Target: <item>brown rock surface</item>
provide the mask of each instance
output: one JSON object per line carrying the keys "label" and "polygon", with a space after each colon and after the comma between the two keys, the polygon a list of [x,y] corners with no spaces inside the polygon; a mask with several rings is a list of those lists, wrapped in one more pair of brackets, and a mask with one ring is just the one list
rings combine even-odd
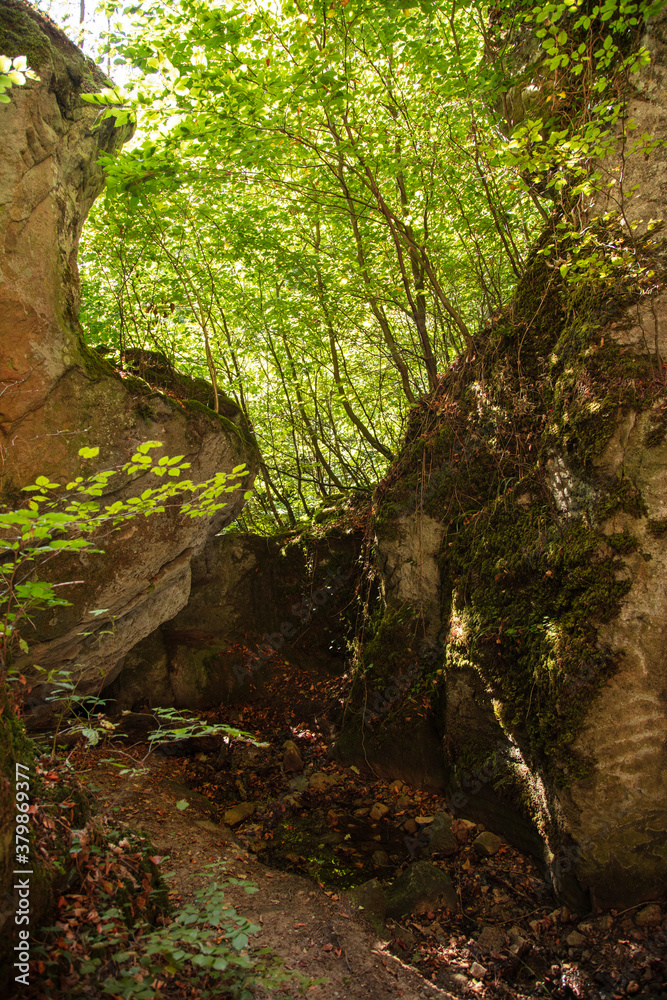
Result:
{"label": "brown rock surface", "polygon": [[[101,72],[48,19],[19,0],[0,0],[0,51],[7,56],[24,55],[40,79],[12,91],[10,104],[0,105],[0,395],[0,453],[2,460],[2,500],[12,506],[23,499],[20,489],[43,474],[58,483],[123,464],[143,440],[162,441],[164,455],[183,454],[192,465],[187,475],[196,483],[246,462],[254,473],[256,450],[238,411],[228,420],[199,403],[175,401],[136,379],[124,379],[84,344],[78,322],[79,290],[76,259],[79,236],[88,210],[104,184],[99,153],[115,154],[130,133],[108,121],[96,127],[97,109],[81,100],[83,94],[110,85]],[[57,565],[58,579],[83,579],[86,585],[67,589],[73,605],[37,619],[33,648],[22,669],[37,661],[44,668],[68,666],[83,691],[97,691],[109,680],[130,648],[186,603],[190,588],[190,560],[211,535],[237,515],[243,504],[242,489],[229,496],[227,507],[213,517],[190,519],[174,508],[167,513],[131,522],[104,542],[105,556],[70,557]],[[142,492],[148,483],[140,477],[131,484],[117,476],[108,492],[117,500]],[[100,447],[97,469],[85,468],[77,452],[83,445]],[[35,703],[47,692],[34,690]],[[246,490],[253,475],[243,481]]]}

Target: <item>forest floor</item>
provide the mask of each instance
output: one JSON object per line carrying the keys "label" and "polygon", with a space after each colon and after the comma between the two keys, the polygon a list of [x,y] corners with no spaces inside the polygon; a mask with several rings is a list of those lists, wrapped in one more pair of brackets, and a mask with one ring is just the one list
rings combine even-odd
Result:
{"label": "forest floor", "polygon": [[[558,1000],[616,1000],[628,996],[667,1000],[667,919],[659,901],[619,913],[614,911],[574,915],[556,904],[536,862],[503,841],[492,855],[483,856],[473,843],[484,827],[465,821],[453,821],[457,846],[446,855],[430,854],[424,832],[435,815],[445,812],[444,799],[334,763],[329,753],[329,739],[293,696],[288,706],[270,686],[261,696],[207,721],[225,722],[253,734],[264,746],[223,742],[219,736],[151,750],[144,737],[108,740],[92,749],[79,744],[68,754],[69,764],[95,797],[99,814],[111,817],[114,826],[147,834],[161,872],[169,871],[170,902],[183,907],[213,878],[207,865],[220,864],[222,878],[235,880],[225,887],[225,900],[259,927],[250,948],[270,948],[288,967],[319,983],[307,988],[307,995],[327,1000],[340,997],[376,1000],[452,997],[497,1000],[548,997]],[[448,875],[457,893],[456,911],[437,906],[372,928],[348,894],[351,888],[375,877],[388,883],[419,859],[427,859]],[[93,896],[83,904],[80,887],[72,898],[61,895],[57,927],[75,942],[86,920],[99,920]],[[285,739],[294,740],[304,767],[295,771],[284,770]],[[301,996],[296,985],[256,994],[257,998]],[[245,803],[249,815],[241,821],[227,810]],[[198,996],[197,992],[165,992],[164,996]],[[251,896],[244,890],[252,883],[259,889]],[[130,764],[136,773],[119,773]]]}

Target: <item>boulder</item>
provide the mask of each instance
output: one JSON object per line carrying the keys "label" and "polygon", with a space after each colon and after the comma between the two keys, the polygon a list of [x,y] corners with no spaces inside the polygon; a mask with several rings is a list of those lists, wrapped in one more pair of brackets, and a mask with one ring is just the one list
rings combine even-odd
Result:
{"label": "boulder", "polygon": [[[412,656],[430,683],[433,728],[440,748],[429,756],[444,773],[448,809],[490,827],[522,849],[533,850],[560,900],[578,913],[592,906],[628,908],[664,892],[667,885],[667,665],[667,396],[664,377],[667,340],[664,221],[667,214],[667,155],[660,141],[651,156],[624,146],[604,163],[611,180],[587,215],[582,229],[606,248],[627,246],[630,232],[635,264],[624,263],[611,277],[595,269],[574,279],[560,270],[562,247],[548,246],[548,232],[529,257],[510,306],[481,330],[431,394],[412,410],[405,441],[376,495],[374,572],[380,578],[365,621],[364,681],[368,692],[406,674]],[[667,126],[667,16],[662,9],[648,25],[645,41],[653,61],[634,78],[628,106],[633,128],[661,140]],[[372,750],[400,730],[398,701],[357,740]],[[641,279],[642,267],[656,277],[649,287]],[[350,734],[343,732],[340,747],[350,747]],[[620,216],[617,191],[625,190]]]}
{"label": "boulder", "polygon": [[[186,604],[190,590],[190,563],[209,538],[239,514],[257,466],[257,449],[240,413],[234,405],[224,417],[196,400],[175,399],[134,377],[124,378],[84,343],[79,324],[78,240],[87,212],[105,183],[98,156],[117,152],[131,131],[107,121],[97,125],[98,110],[81,97],[111,84],[97,67],[45,17],[20,0],[0,0],[0,51],[11,57],[23,53],[39,79],[11,92],[11,103],[0,105],[0,387],[0,447],[3,457],[2,502],[13,507],[25,497],[20,489],[44,474],[57,484],[123,465],[143,440],[161,441],[163,455],[184,455],[191,466],[186,475],[197,483],[245,463],[249,471],[241,488],[226,496],[227,507],[211,517],[189,518],[175,505],[162,514],[134,519],[100,541],[105,554],[59,557],[52,578],[84,582],[66,588],[71,605],[35,617],[30,654],[16,665],[32,678],[31,664],[68,670],[80,693],[97,692],[114,677],[128,651]],[[138,494],[158,480],[115,475],[104,495],[122,500]],[[35,716],[44,712],[49,688],[34,684],[30,704]],[[94,467],[77,454],[83,446],[100,448]]]}
{"label": "boulder", "polygon": [[424,914],[444,906],[453,912],[457,910],[457,898],[456,891],[448,875],[434,864],[426,861],[419,861],[410,865],[386,890],[387,908],[387,916],[398,918],[412,914]]}
{"label": "boulder", "polygon": [[378,934],[382,933],[387,910],[387,902],[383,886],[377,879],[373,879],[352,890],[349,894],[350,903],[353,909],[365,918]]}
{"label": "boulder", "polygon": [[429,846],[429,852],[441,854],[445,856],[450,856],[456,853],[460,846],[459,841],[454,833],[452,828],[453,818],[449,815],[445,813],[437,813],[433,821],[428,830]]}

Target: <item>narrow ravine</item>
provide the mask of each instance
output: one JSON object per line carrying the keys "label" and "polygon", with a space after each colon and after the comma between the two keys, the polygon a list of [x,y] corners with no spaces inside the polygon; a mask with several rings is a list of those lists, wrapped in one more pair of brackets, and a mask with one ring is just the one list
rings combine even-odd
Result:
{"label": "narrow ravine", "polygon": [[[77,743],[68,758],[114,821],[146,831],[165,871],[172,872],[172,899],[182,903],[208,878],[204,865],[221,861],[226,875],[239,881],[227,890],[231,903],[262,928],[254,947],[268,947],[304,976],[329,980],[311,988],[310,996],[383,997],[474,996],[487,998],[578,997],[605,1000],[638,995],[652,998],[667,996],[667,923],[659,903],[648,903],[626,912],[574,913],[556,902],[539,864],[478,823],[448,814],[443,796],[410,787],[400,780],[378,781],[370,768],[342,767],[331,756],[330,728],[322,711],[335,700],[335,680],[312,682],[292,665],[291,684],[272,682],[246,703],[201,716],[209,725],[217,721],[252,734],[259,746],[218,735],[158,744],[153,750],[146,739],[151,711],[124,716],[115,735],[93,749]],[[128,760],[138,762],[137,774],[129,778],[118,771]],[[256,895],[245,895],[244,883],[259,886]]]}

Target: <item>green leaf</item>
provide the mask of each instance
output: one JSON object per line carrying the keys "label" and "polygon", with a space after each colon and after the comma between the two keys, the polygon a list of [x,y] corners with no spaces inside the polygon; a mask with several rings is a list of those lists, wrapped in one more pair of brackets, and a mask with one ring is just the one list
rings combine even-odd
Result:
{"label": "green leaf", "polygon": [[90,459],[99,456],[99,447],[81,447],[78,452],[79,456],[85,459]]}

